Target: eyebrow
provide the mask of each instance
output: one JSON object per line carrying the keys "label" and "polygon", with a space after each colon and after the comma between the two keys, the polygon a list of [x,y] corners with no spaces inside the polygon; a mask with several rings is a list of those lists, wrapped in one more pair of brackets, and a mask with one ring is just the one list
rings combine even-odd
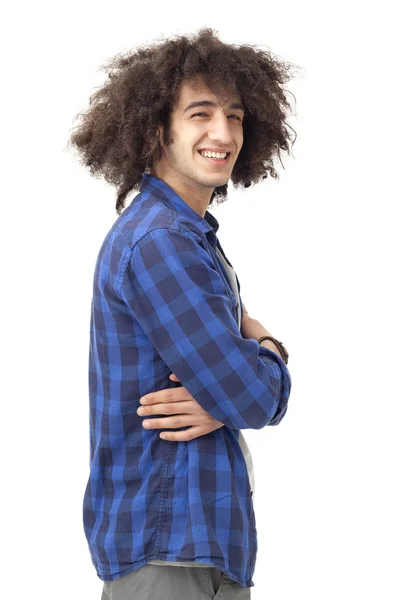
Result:
{"label": "eyebrow", "polygon": [[[200,101],[196,101],[191,103],[184,109],[183,113],[187,112],[187,111],[196,107],[210,107],[214,108],[219,106],[214,102],[207,100],[202,100]],[[244,112],[245,111],[244,106],[240,103],[231,103],[231,105],[227,108],[232,109],[238,109],[243,111]]]}

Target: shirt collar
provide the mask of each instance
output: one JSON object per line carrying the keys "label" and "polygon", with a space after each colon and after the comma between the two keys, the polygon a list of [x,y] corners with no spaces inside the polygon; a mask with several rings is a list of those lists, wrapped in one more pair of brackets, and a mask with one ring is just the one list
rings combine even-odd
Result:
{"label": "shirt collar", "polygon": [[215,235],[220,225],[216,219],[207,209],[204,218],[202,217],[186,202],[172,189],[170,185],[156,176],[145,173],[142,178],[140,186],[140,192],[150,191],[159,196],[170,205],[179,213],[184,215],[188,220],[203,232],[206,233],[213,231]]}

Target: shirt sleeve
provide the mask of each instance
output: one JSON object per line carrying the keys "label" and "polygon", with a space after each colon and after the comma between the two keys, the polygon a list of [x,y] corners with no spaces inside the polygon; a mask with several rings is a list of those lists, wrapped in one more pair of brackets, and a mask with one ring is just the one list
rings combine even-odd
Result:
{"label": "shirt sleeve", "polygon": [[212,258],[203,245],[200,236],[188,231],[169,228],[159,228],[146,233],[134,246],[124,266],[120,280],[119,295],[131,314],[139,323],[163,361],[206,412],[232,429],[260,429],[265,426],[278,424],[286,412],[291,386],[291,378],[285,362],[273,352],[259,345],[256,339],[243,339],[231,310],[229,296],[223,293],[223,282]]}

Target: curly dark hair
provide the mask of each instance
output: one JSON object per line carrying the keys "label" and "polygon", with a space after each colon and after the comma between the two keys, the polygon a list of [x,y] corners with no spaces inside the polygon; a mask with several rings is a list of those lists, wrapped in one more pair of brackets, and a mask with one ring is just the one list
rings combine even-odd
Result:
{"label": "curly dark hair", "polygon": [[[196,78],[201,75],[204,82],[219,99],[227,89],[236,89],[245,108],[243,124],[243,144],[231,174],[233,187],[247,187],[266,178],[268,171],[275,179],[280,178],[273,166],[274,155],[278,155],[280,162],[280,149],[290,153],[289,145],[290,137],[285,125],[294,131],[285,121],[286,109],[291,109],[282,85],[292,77],[291,69],[294,65],[274,57],[271,53],[249,45],[232,45],[221,42],[212,28],[202,28],[195,34],[142,46],[133,51],[116,56],[99,69],[108,72],[108,81],[90,96],[90,105],[86,112],[78,113],[74,118],[82,118],[68,142],[79,152],[81,164],[89,168],[92,175],[103,178],[117,188],[116,212],[119,216],[125,207],[125,199],[131,190],[138,190],[143,174],[150,172],[153,162],[161,159],[162,153],[157,128],[160,122],[164,127],[165,146],[169,143],[170,114],[179,98],[180,88],[183,81],[196,85]],[[214,188],[210,201],[221,202],[226,200],[228,184]]]}

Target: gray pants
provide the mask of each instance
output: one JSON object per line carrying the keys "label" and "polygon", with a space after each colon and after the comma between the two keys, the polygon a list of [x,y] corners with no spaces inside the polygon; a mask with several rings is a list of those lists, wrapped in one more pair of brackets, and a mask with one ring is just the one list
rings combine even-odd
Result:
{"label": "gray pants", "polygon": [[101,600],[251,600],[251,588],[243,587],[216,568],[198,567],[183,567],[146,564],[132,572],[113,581],[104,582]]}

